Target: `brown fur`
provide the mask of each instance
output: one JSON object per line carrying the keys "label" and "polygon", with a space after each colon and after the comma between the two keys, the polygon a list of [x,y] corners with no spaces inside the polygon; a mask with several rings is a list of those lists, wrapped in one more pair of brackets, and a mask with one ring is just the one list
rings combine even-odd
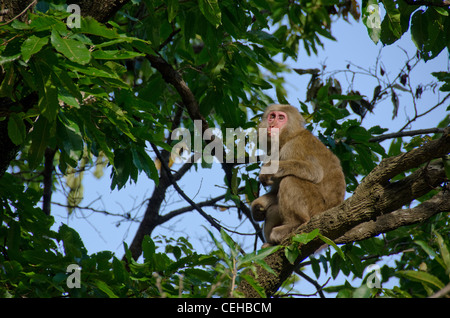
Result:
{"label": "brown fur", "polygon": [[345,193],[345,180],[339,160],[330,150],[307,130],[304,126],[305,121],[296,108],[289,105],[270,105],[264,113],[259,128],[267,128],[267,114],[272,111],[281,111],[286,113],[288,117],[287,123],[280,131],[279,169],[274,175],[260,174],[260,179],[263,184],[272,186],[269,192],[253,201],[251,206],[253,218],[257,221],[265,220],[264,235],[268,244],[277,244],[295,228],[308,221],[313,216],[337,205],[343,201]]}

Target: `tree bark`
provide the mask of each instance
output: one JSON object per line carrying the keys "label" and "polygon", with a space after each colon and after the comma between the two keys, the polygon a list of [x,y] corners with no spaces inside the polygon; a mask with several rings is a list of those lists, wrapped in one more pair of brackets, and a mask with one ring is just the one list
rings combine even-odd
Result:
{"label": "tree bark", "polygon": [[76,4],[80,6],[82,16],[90,16],[100,22],[105,23],[115,15],[119,9],[129,2],[131,0],[105,0],[101,1],[83,0],[70,0],[65,2],[68,4]]}
{"label": "tree bark", "polygon": [[[291,234],[308,233],[317,228],[321,234],[331,239],[342,243],[374,236],[394,229],[403,225],[422,221],[433,214],[433,208],[442,211],[449,211],[449,195],[448,190],[443,191],[432,199],[413,209],[399,210],[398,209],[434,189],[444,182],[448,181],[443,166],[428,164],[433,159],[442,157],[450,152],[450,128],[446,128],[441,138],[429,142],[420,147],[403,154],[385,159],[369,174],[365,177],[352,196],[338,206],[313,217],[309,222],[300,226]],[[260,267],[257,271],[257,280],[269,297],[275,293],[281,285],[291,274],[296,265],[316,251],[324,243],[319,238],[300,247],[300,255],[293,265],[286,259],[283,248],[264,259],[276,274],[271,274]],[[244,280],[237,289],[247,297],[259,297],[258,293]],[[408,176],[397,182],[389,182],[392,178],[401,173],[424,164],[428,163]],[[281,242],[285,246],[290,245],[290,237]],[[411,212],[422,211],[422,213],[413,213]]]}

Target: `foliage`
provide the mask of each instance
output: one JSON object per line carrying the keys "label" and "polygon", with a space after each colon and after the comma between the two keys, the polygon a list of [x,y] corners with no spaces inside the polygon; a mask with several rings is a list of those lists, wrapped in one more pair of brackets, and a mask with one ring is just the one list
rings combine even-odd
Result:
{"label": "foliage", "polygon": [[[310,258],[313,271],[318,278],[323,273],[330,274],[333,279],[340,273],[352,279],[360,278],[360,285],[355,287],[347,280],[343,285],[323,288],[326,292],[337,293],[337,297],[353,297],[357,298],[366,297],[391,297],[400,298],[423,297],[431,296],[450,282],[450,270],[448,260],[450,250],[448,235],[443,236],[432,229],[439,229],[439,233],[448,233],[449,225],[447,215],[437,215],[424,225],[414,225],[401,228],[388,233],[384,237],[374,238],[351,244],[347,244],[341,248],[346,258],[344,259],[337,253],[333,254],[328,251],[325,255],[321,255],[318,259],[314,257]],[[394,258],[394,260],[378,267],[376,273],[366,270],[384,258]],[[367,283],[371,275],[379,275],[379,286],[370,288]],[[392,288],[382,288],[384,284],[395,277],[399,278],[399,284]],[[402,254],[399,258],[391,255]]]}
{"label": "foliage", "polygon": [[[263,259],[279,247],[244,253],[223,229],[218,240],[210,233],[215,249],[208,254],[197,254],[188,240],[145,237],[142,242],[143,262],[135,261],[125,243],[125,260],[120,260],[110,251],[88,254],[78,232],[63,224],[56,231],[53,219],[38,206],[44,193],[45,163],[47,149],[55,150],[50,177],[53,187],[58,187],[54,174],[63,175],[71,190],[68,196],[69,214],[81,200],[83,171],[94,165],[99,176],[106,163],[112,167],[111,189],[121,189],[144,175],[158,184],[161,176],[149,150],[150,143],[170,152],[173,143],[167,136],[176,127],[195,128],[184,99],[167,80],[168,75],[156,70],[151,58],[160,58],[179,74],[196,99],[200,113],[209,125],[221,128],[256,127],[256,114],[268,104],[275,102],[268,90],[274,90],[278,103],[289,103],[283,75],[291,69],[284,63],[289,59],[297,60],[300,53],[316,54],[324,39],[332,39],[331,26],[335,19],[360,19],[357,1],[319,0],[284,1],[255,0],[240,1],[198,1],[144,0],[127,3],[106,25],[90,17],[80,17],[80,27],[69,27],[65,1],[40,2],[23,20],[17,18],[0,24],[0,124],[5,124],[8,139],[20,149],[19,156],[0,179],[0,297],[184,297],[239,296],[234,287],[245,279],[262,295],[266,296],[252,275],[257,265],[271,271]],[[446,46],[450,48],[448,8],[435,6],[419,7],[404,1],[382,1],[386,14],[381,22],[379,1],[363,0],[361,10],[363,20],[373,41],[391,45],[409,29],[421,56],[407,62],[401,73],[392,81],[381,69],[374,74],[379,83],[371,98],[350,88],[345,91],[334,74],[312,73],[306,100],[298,102],[310,128],[340,159],[346,176],[347,190],[352,193],[362,177],[368,174],[382,159],[411,149],[436,136],[420,135],[411,140],[394,139],[387,150],[373,139],[387,131],[381,124],[368,128],[362,125],[365,114],[376,111],[378,102],[390,96],[393,106],[393,118],[397,116],[399,92],[406,92],[419,100],[423,87],[412,88],[408,82],[414,62],[435,58]],[[349,244],[310,258],[311,267],[316,276],[331,274],[333,278],[340,274],[364,279],[364,269],[389,255],[402,252],[395,265],[384,265],[381,269],[382,283],[394,276],[399,277],[399,286],[393,289],[367,289],[366,283],[355,289],[348,281],[344,286],[326,287],[326,291],[337,292],[339,297],[365,296],[418,297],[427,296],[449,283],[449,215],[437,215],[425,224],[403,227],[379,237]],[[258,164],[251,164],[242,169],[236,165],[225,197],[238,206],[256,195]],[[72,263],[81,267],[81,288],[67,288],[67,268]],[[292,246],[283,247],[290,261],[296,258],[299,244],[321,236],[317,232],[308,237],[296,237]],[[442,93],[450,90],[449,72],[433,72]],[[440,127],[448,126],[448,114],[443,114]]]}
{"label": "foliage", "polygon": [[[380,41],[384,44],[391,45],[401,38],[404,33],[410,30],[412,40],[415,44],[421,57],[426,61],[435,58],[440,52],[446,48],[450,48],[450,37],[447,31],[450,26],[450,10],[448,6],[440,5],[441,1],[430,1],[425,9],[421,4],[415,4],[415,1],[371,0],[362,0],[362,19],[366,26],[371,39],[376,43]],[[385,13],[383,20],[381,22],[380,5],[382,3]]]}
{"label": "foliage", "polygon": [[[107,297],[111,298],[124,297],[206,297],[235,295],[234,286],[241,279],[252,279],[246,273],[257,264],[264,265],[263,258],[275,251],[277,247],[271,248],[240,256],[237,246],[225,232],[220,233],[230,249],[229,254],[211,234],[217,248],[208,255],[197,254],[190,243],[184,238],[173,239],[163,237],[154,241],[147,235],[143,242],[143,263],[135,262],[124,242],[125,260],[120,260],[111,252],[105,251],[89,255],[79,235],[76,231],[64,224],[56,231],[52,230],[53,217],[46,215],[34,205],[39,198],[31,188],[23,193],[23,185],[16,182],[15,178],[7,173],[0,184],[1,193],[11,192],[11,200],[3,204],[0,237],[2,248],[0,255],[0,297]],[[67,267],[74,264],[80,268],[80,287],[71,287],[70,282],[72,273]],[[159,253],[157,243],[164,248]]]}

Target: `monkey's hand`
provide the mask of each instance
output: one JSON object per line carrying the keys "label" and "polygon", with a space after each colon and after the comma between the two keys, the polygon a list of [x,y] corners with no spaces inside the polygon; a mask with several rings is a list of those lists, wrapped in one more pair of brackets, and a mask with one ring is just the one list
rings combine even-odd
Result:
{"label": "monkey's hand", "polygon": [[261,182],[264,186],[272,185],[274,181],[273,180],[273,174],[261,174],[260,173],[259,178]]}
{"label": "monkey's hand", "polygon": [[253,218],[257,222],[265,220],[266,216],[266,211],[262,204],[256,201],[255,200],[251,207],[251,210]]}

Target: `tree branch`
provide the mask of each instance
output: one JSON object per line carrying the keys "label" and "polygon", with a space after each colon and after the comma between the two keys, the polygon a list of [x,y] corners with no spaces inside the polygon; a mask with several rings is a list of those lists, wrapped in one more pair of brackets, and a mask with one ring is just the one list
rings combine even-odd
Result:
{"label": "tree branch", "polygon": [[435,195],[432,199],[428,200],[413,208],[407,209],[400,209],[384,215],[380,215],[377,219],[362,223],[352,229],[334,241],[337,244],[343,244],[356,241],[359,241],[385,233],[403,226],[410,225],[422,222],[439,213],[450,211],[450,192],[447,188]]}
{"label": "tree branch", "polygon": [[69,4],[76,4],[80,6],[82,16],[90,16],[100,22],[105,23],[117,13],[117,11],[131,0],[105,0],[101,1],[81,0],[71,0],[69,1],[65,1]]}
{"label": "tree branch", "polygon": [[[194,209],[193,205],[174,210],[160,217],[160,222],[161,224],[166,222],[175,217],[184,213],[194,210]],[[196,203],[196,206],[200,207],[211,206],[218,202],[219,201],[224,199],[226,195],[225,194],[205,201],[204,202]]]}
{"label": "tree branch", "polygon": [[[385,159],[370,173],[365,177],[352,196],[346,200],[340,205],[313,217],[309,222],[302,225],[292,234],[308,233],[318,228],[321,234],[333,240],[340,238],[357,226],[369,222],[398,209],[425,194],[447,180],[444,169],[431,165],[427,165],[423,168],[418,169],[407,177],[399,181],[391,183],[390,180],[398,174],[419,166],[436,158],[440,158],[450,152],[450,128],[446,128],[441,138],[427,143],[420,147],[394,157]],[[316,251],[324,242],[319,239],[315,239],[307,244],[300,246],[300,255],[293,265],[286,259],[283,248],[264,259],[276,274],[267,273],[263,268],[258,268],[256,278],[268,296],[273,295],[281,285],[283,281],[289,277],[297,264]],[[238,288],[246,297],[259,297],[258,293],[244,280]],[[423,213],[418,214],[408,213],[410,217],[408,223],[414,222],[410,219],[416,217],[418,222],[424,219]],[[435,197],[429,204],[435,204],[444,195],[448,198],[448,193]],[[281,243],[286,246],[290,244],[290,236]],[[423,203],[419,209],[424,209],[428,206]],[[396,225],[401,227],[404,220]],[[380,231],[373,231],[374,236]],[[447,209],[444,205],[442,209]],[[359,236],[365,235],[360,233]]]}
{"label": "tree branch", "polygon": [[194,202],[186,195],[178,185],[173,177],[167,164],[162,157],[161,154],[157,148],[154,144],[151,144],[152,148],[161,162],[162,167],[166,172],[169,181],[179,194],[196,210],[215,228],[219,231],[220,231],[221,227],[216,221],[216,220],[206,213]]}
{"label": "tree branch", "polygon": [[[166,83],[171,84],[176,89],[182,100],[184,106],[189,116],[193,120],[202,120],[202,135],[209,127],[208,123],[200,112],[197,100],[178,71],[173,68],[169,63],[159,56],[148,54],[146,57],[154,68],[159,71]],[[250,221],[261,239],[263,238],[259,225],[252,219],[250,211],[246,205],[242,203],[239,208]],[[232,172],[234,165],[224,162],[221,165],[229,184],[231,184]],[[212,137],[210,142],[214,140]]]}
{"label": "tree branch", "polygon": [[53,164],[53,160],[57,149],[46,148],[44,158],[45,156],[43,175],[43,187],[44,185],[43,194],[43,205],[42,210],[46,215],[50,215],[51,207],[52,187],[53,183],[52,181],[54,165]]}
{"label": "tree branch", "polygon": [[442,289],[437,292],[428,298],[440,298],[444,297],[449,294],[450,294],[450,283],[449,283]]}
{"label": "tree branch", "polygon": [[202,132],[208,129],[208,125],[205,119],[201,113],[200,114],[198,103],[194,95],[185,82],[179,73],[167,62],[162,58],[158,56],[148,54],[147,58],[150,62],[152,67],[159,71],[166,83],[171,84],[178,92],[189,115],[192,120],[202,120]]}
{"label": "tree branch", "polygon": [[396,138],[400,137],[413,136],[425,134],[429,134],[433,133],[435,134],[444,132],[444,128],[430,128],[428,129],[424,129],[408,131],[401,131],[399,132],[386,134],[374,137],[370,139],[369,138],[369,142],[380,142],[387,139]]}

